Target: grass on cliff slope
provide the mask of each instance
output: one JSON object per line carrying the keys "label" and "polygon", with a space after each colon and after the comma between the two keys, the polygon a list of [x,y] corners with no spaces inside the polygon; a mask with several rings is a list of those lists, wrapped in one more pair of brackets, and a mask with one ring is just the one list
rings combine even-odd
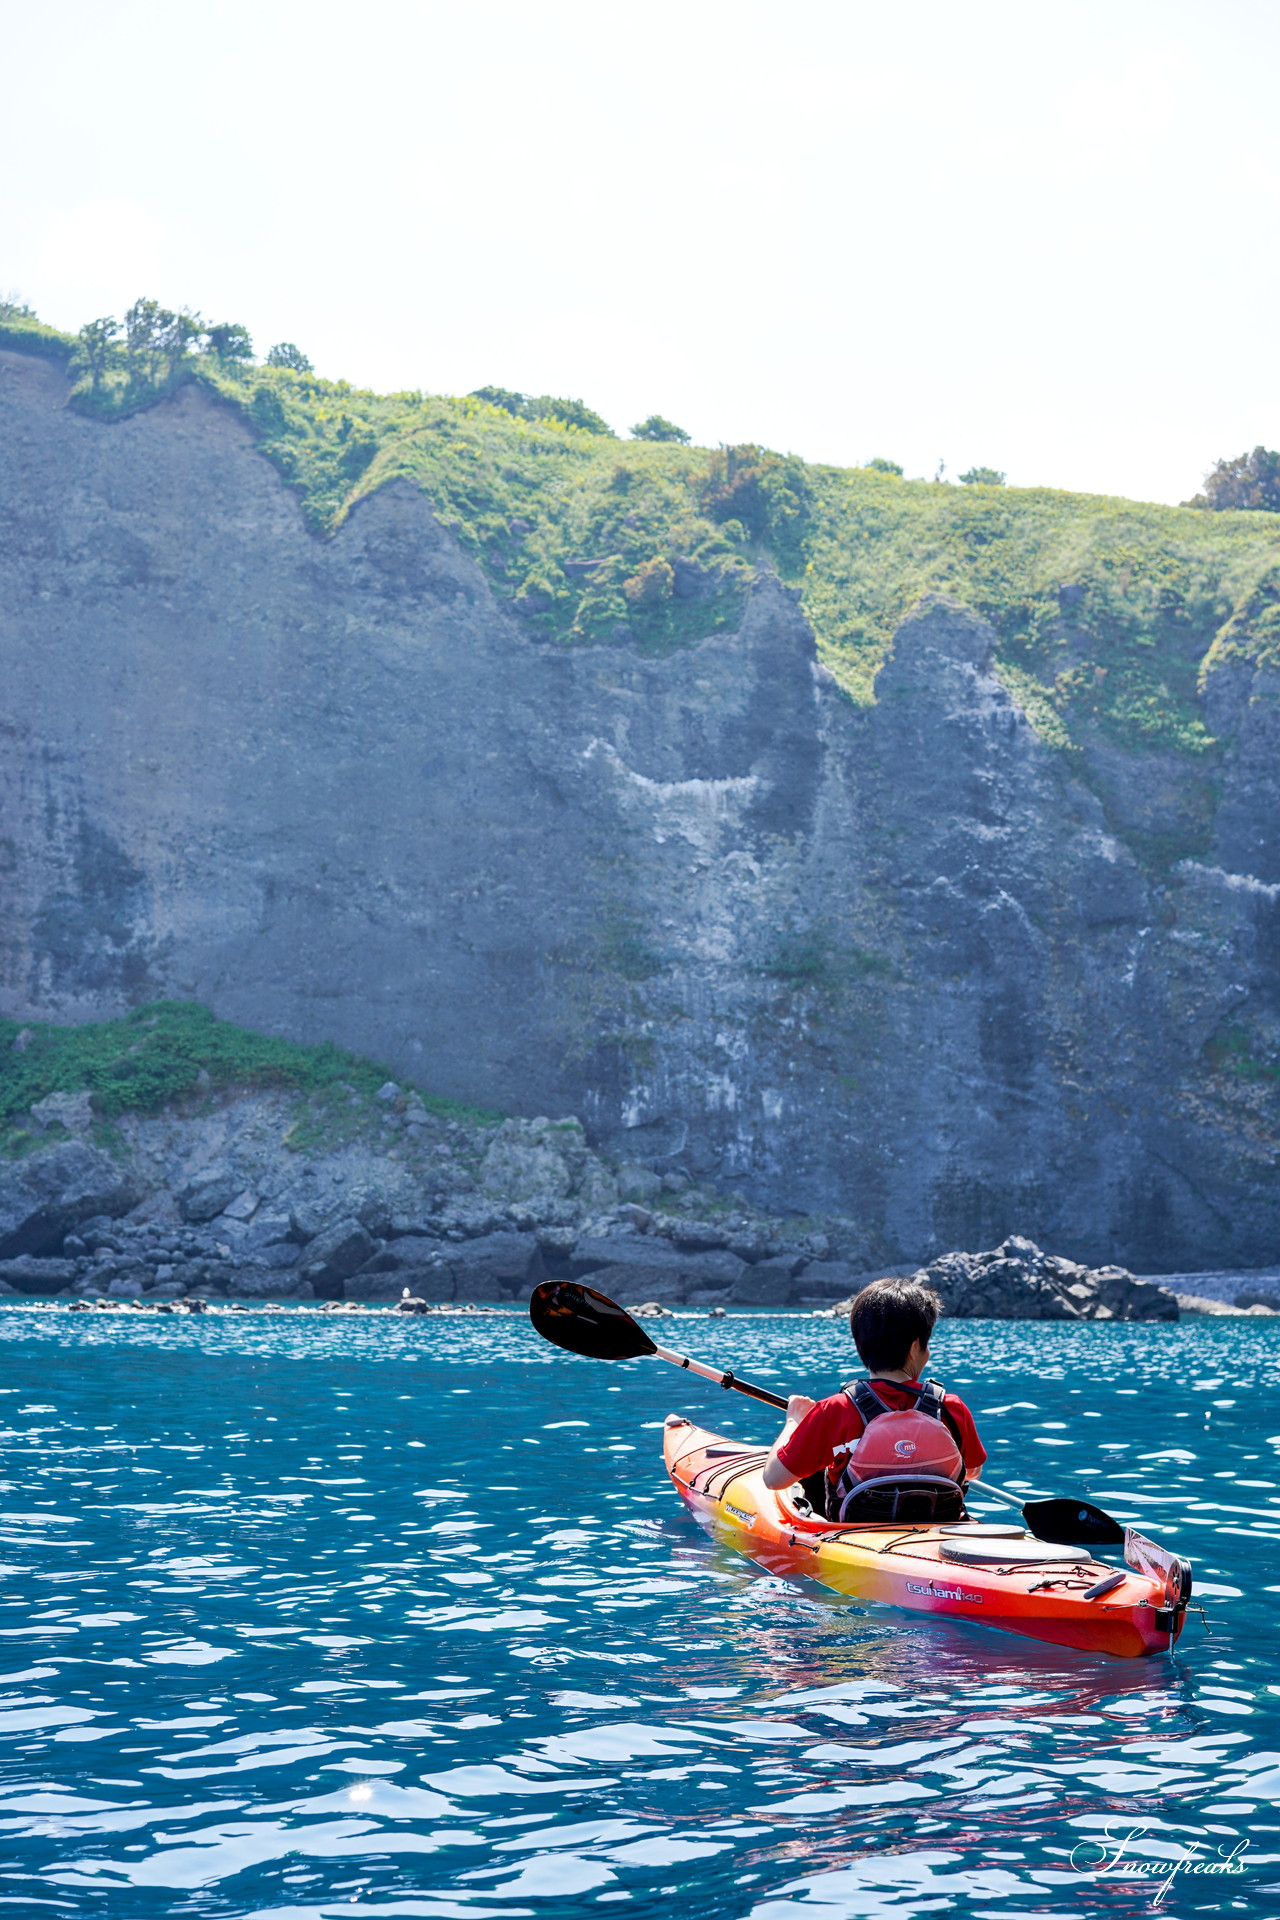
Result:
{"label": "grass on cliff slope", "polygon": [[[57,1026],[0,1019],[0,1150],[22,1150],[29,1142],[28,1109],[51,1094],[90,1091],[97,1114],[107,1121],[126,1113],[155,1113],[175,1101],[213,1089],[276,1088],[355,1102],[366,1111],[380,1085],[396,1077],[379,1065],[330,1044],[306,1046],[245,1030],[195,1003],[156,1002],[111,1022],[74,1026]],[[423,1104],[436,1115],[478,1124],[494,1121],[498,1116],[423,1095]]]}
{"label": "grass on cliff slope", "polygon": [[[284,368],[229,365],[206,353],[182,359],[159,386],[140,385],[121,370],[77,383],[74,404],[108,419],[154,403],[181,381],[195,379],[240,411],[320,535],[333,531],[360,497],[399,474],[421,488],[503,597],[548,641],[669,649],[734,621],[753,568],[768,563],[799,589],[822,656],[852,699],[866,704],[896,623],[924,591],[941,591],[972,607],[995,626],[1001,670],[1044,738],[1067,750],[1100,733],[1121,745],[1202,754],[1212,748],[1196,695],[1205,671],[1229,655],[1280,662],[1280,516],[1262,512],[1215,513],[1038,489],[938,484],[865,468],[817,467],[755,447],[708,449],[614,439],[551,419],[523,420],[480,400],[407,393],[380,395]],[[76,341],[30,321],[0,324],[0,343],[71,357]]]}

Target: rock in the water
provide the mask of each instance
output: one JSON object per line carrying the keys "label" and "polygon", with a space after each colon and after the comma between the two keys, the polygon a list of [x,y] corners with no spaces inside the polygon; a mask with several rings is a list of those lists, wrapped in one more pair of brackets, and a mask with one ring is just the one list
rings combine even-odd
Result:
{"label": "rock in the water", "polygon": [[532,1233],[491,1232],[470,1240],[445,1242],[433,1237],[408,1234],[386,1245],[344,1282],[343,1293],[347,1300],[398,1299],[407,1285],[412,1295],[428,1301],[501,1302],[524,1297],[542,1273],[538,1241]]}
{"label": "rock in the water", "polygon": [[1181,1316],[1215,1316],[1240,1317],[1260,1312],[1265,1313],[1271,1310],[1267,1308],[1242,1307],[1236,1304],[1213,1297],[1186,1293],[1180,1291],[1175,1294]]}
{"label": "rock in the water", "polygon": [[407,1291],[410,1296],[432,1304],[455,1299],[455,1280],[448,1266],[433,1267],[423,1266],[403,1271],[362,1272],[347,1279],[343,1286],[343,1299],[362,1302],[400,1301]]}
{"label": "rock in the water", "polygon": [[106,1154],[74,1140],[0,1167],[0,1260],[57,1250],[66,1234],[95,1215],[120,1216],[139,1199],[136,1188]]}
{"label": "rock in the water", "polygon": [[1011,1236],[995,1250],[976,1254],[954,1252],[943,1256],[913,1276],[939,1292],[948,1315],[959,1318],[1002,1318],[1022,1320],[1177,1320],[1179,1310],[1176,1295],[1114,1266],[1091,1269],[1057,1256],[1047,1255],[1026,1238]]}

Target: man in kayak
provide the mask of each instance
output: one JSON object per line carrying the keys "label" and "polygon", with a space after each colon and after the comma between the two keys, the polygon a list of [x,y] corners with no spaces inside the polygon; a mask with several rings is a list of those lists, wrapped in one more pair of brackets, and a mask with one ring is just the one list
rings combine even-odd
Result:
{"label": "man in kayak", "polygon": [[850,1318],[852,1337],[869,1377],[817,1402],[800,1393],[788,1399],[786,1422],[762,1470],[765,1487],[778,1491],[804,1481],[812,1503],[820,1485],[826,1518],[853,1517],[844,1511],[868,1480],[912,1475],[944,1487],[949,1479],[957,1488],[950,1505],[963,1511],[958,1489],[978,1476],[987,1456],[970,1412],[961,1399],[922,1377],[929,1360],[929,1343],[942,1303],[934,1291],[910,1280],[882,1279],[864,1288],[854,1300]]}

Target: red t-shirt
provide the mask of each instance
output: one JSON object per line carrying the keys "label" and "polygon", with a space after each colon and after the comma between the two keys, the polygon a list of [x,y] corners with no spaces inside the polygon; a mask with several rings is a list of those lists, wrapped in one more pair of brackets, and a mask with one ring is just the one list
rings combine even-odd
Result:
{"label": "red t-shirt", "polygon": [[[847,1463],[848,1443],[856,1441],[864,1431],[864,1422],[849,1395],[841,1391],[820,1401],[801,1420],[786,1443],[777,1449],[777,1458],[787,1471],[802,1479],[824,1469],[833,1487]],[[973,1475],[988,1457],[979,1438],[970,1409],[955,1394],[944,1393],[946,1410],[956,1422],[966,1474]],[[917,1394],[897,1383],[872,1377],[875,1390],[891,1410],[912,1410],[917,1403]]]}

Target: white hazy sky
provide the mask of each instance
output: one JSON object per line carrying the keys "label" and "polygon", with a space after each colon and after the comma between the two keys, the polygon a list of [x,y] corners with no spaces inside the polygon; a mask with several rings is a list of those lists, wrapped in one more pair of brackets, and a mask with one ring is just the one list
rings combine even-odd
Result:
{"label": "white hazy sky", "polygon": [[619,429],[657,409],[707,443],[748,439],[843,465],[886,454],[915,474],[993,464],[1013,481],[1177,501],[1195,490],[1212,459],[1280,438],[1275,316],[1280,309],[1280,159],[1275,140],[1280,11],[1274,0],[876,0],[631,0],[220,0],[217,6],[65,0],[47,11],[5,0],[0,78],[0,285],[70,330],[143,294],[247,324],[259,348],[294,339],[324,373],[378,388],[463,392],[483,383],[583,397]]}

